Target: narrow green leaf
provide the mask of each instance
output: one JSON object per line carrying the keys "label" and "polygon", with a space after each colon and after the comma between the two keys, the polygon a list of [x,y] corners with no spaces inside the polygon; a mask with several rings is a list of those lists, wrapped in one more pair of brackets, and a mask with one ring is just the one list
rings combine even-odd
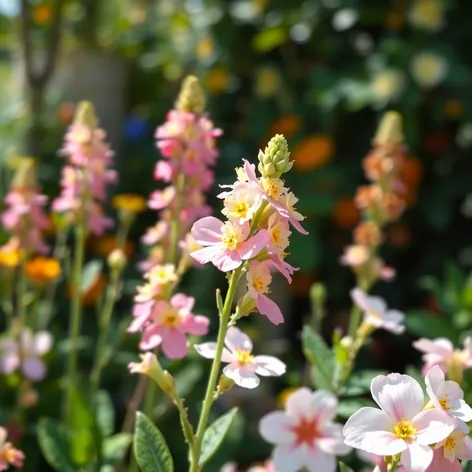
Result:
{"label": "narrow green leaf", "polygon": [[439,337],[447,337],[455,342],[458,336],[454,329],[453,329],[449,320],[427,312],[419,310],[408,312],[405,318],[406,329],[412,334],[432,339]]}
{"label": "narrow green leaf", "polygon": [[342,418],[348,418],[357,411],[361,408],[366,407],[375,407],[375,404],[369,399],[360,398],[358,399],[353,399],[343,400],[339,403],[337,411],[338,416]]}
{"label": "narrow green leaf", "polygon": [[383,375],[387,374],[383,371],[369,370],[365,370],[361,371],[352,373],[346,382],[343,389],[342,394],[344,396],[353,396],[360,395],[370,390],[370,386],[373,378],[379,375]]}
{"label": "narrow green leaf", "polygon": [[37,432],[38,439],[41,450],[46,460],[53,469],[59,472],[75,472],[80,469],[73,463],[72,459],[69,455],[70,447],[70,433],[66,426],[50,419],[45,418],[39,421]]}
{"label": "narrow green leaf", "polygon": [[107,438],[113,434],[115,426],[115,415],[112,401],[109,394],[104,390],[100,390],[97,394],[94,400],[95,402],[94,409],[96,413],[96,421],[99,429],[103,438]]}
{"label": "narrow green leaf", "polygon": [[101,260],[93,260],[84,265],[81,283],[80,288],[80,292],[83,293],[87,292],[95,282],[97,278],[100,274],[103,268],[103,264]]}
{"label": "narrow green leaf", "polygon": [[352,469],[343,463],[341,462],[339,462],[339,464],[340,472],[354,472],[353,469]]}
{"label": "narrow green leaf", "polygon": [[205,431],[202,442],[202,446],[199,464],[202,465],[212,457],[221,445],[233,422],[237,414],[238,409],[233,407],[230,411],[223,415],[211,424]]}
{"label": "narrow green leaf", "polygon": [[165,440],[162,434],[143,413],[137,411],[136,420],[136,424],[134,442],[134,453],[139,466],[143,472],[174,472],[174,466],[173,460]]}
{"label": "narrow green leaf", "polygon": [[132,435],[127,433],[119,433],[104,440],[102,447],[102,464],[99,472],[113,472],[126,453],[132,441]]}

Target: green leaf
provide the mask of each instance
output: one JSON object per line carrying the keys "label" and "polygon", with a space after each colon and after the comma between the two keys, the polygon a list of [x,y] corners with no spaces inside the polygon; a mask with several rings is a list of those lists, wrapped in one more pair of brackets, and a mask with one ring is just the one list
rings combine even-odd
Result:
{"label": "green leaf", "polygon": [[287,31],[284,27],[280,26],[276,26],[274,27],[266,28],[255,35],[252,41],[253,48],[258,52],[267,52],[281,45],[286,42],[287,38]]}
{"label": "green leaf", "polygon": [[97,394],[94,400],[95,401],[94,410],[96,413],[96,419],[97,425],[100,431],[103,438],[107,438],[113,434],[115,426],[115,414],[113,404],[111,400],[110,396],[106,390],[100,390]]}
{"label": "green leaf", "polygon": [[457,334],[448,321],[448,320],[437,315],[431,314],[426,311],[416,310],[414,311],[408,312],[405,318],[405,322],[407,329],[411,334],[432,339],[440,337],[447,337],[453,341],[457,340]]}
{"label": "green leaf", "polygon": [[337,411],[338,416],[342,418],[348,418],[351,416],[361,408],[366,407],[375,407],[374,402],[368,399],[361,398],[357,399],[351,399],[343,400],[339,403]]}
{"label": "green leaf", "polygon": [[341,462],[339,462],[339,466],[340,472],[354,472],[353,469],[352,469],[343,463]]}
{"label": "green leaf", "polygon": [[65,425],[59,423],[53,420],[45,418],[39,421],[37,432],[38,439],[41,450],[46,460],[53,469],[59,472],[74,472],[79,470],[68,454],[70,450],[70,432]]}
{"label": "green leaf", "polygon": [[102,447],[102,465],[99,472],[114,472],[117,466],[126,453],[132,441],[132,435],[127,433],[119,433],[104,440]]}
{"label": "green leaf", "polygon": [[188,394],[192,392],[196,384],[201,378],[203,374],[203,370],[201,364],[190,364],[186,366],[175,375],[176,386],[176,390],[179,397],[183,398],[187,397]]}
{"label": "green leaf", "polygon": [[162,434],[143,413],[137,411],[136,420],[136,424],[134,442],[134,452],[137,463],[143,472],[174,472],[174,466],[173,460],[165,440]]}
{"label": "green leaf", "polygon": [[302,333],[302,341],[304,354],[313,367],[313,380],[318,388],[325,388],[332,391],[336,389],[339,372],[339,365],[336,360],[335,353],[327,346],[322,337],[309,326],[304,326]]}
{"label": "green leaf", "polygon": [[97,278],[100,274],[102,270],[103,266],[102,261],[97,259],[90,261],[84,266],[83,270],[81,283],[80,288],[80,292],[83,293],[87,292],[95,282]]}
{"label": "green leaf", "polygon": [[369,370],[365,370],[361,371],[352,373],[346,382],[343,390],[341,395],[348,396],[353,396],[360,395],[370,390],[370,386],[373,378],[379,375],[383,375],[387,374],[383,371]]}
{"label": "green leaf", "polygon": [[202,447],[199,464],[202,465],[206,463],[215,453],[221,445],[233,422],[237,414],[237,408],[234,408],[220,417],[207,428],[204,434],[202,442]]}

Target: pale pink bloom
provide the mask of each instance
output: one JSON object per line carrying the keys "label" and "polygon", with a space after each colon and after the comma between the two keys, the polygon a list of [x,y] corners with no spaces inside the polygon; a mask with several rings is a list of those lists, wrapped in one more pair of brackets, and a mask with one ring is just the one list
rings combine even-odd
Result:
{"label": "pale pink bloom", "polygon": [[163,353],[171,359],[179,359],[185,357],[188,351],[189,345],[186,334],[202,336],[208,332],[209,320],[204,316],[192,314],[192,310],[195,302],[194,297],[188,297],[183,294],[175,294],[170,301],[158,300],[153,303],[141,304],[136,305],[133,313],[134,319],[128,328],[128,332],[142,331],[140,349],[149,350],[161,345]]}
{"label": "pale pink bloom", "polygon": [[155,225],[147,229],[146,233],[141,238],[142,242],[147,245],[153,245],[162,240],[169,230],[169,223],[165,221],[158,221]]}
{"label": "pale pink bloom", "polygon": [[426,388],[427,393],[430,398],[432,404],[436,408],[444,411],[449,415],[461,422],[468,422],[472,420],[472,409],[464,400],[464,393],[458,383],[450,380],[446,381],[444,372],[436,365],[430,369],[425,378]]}
{"label": "pale pink bloom", "polygon": [[373,398],[381,409],[366,407],[360,409],[349,418],[343,430],[346,445],[374,454],[386,456],[401,454],[401,463],[410,472],[424,472],[432,461],[433,452],[430,446],[444,439],[454,430],[455,420],[442,411],[435,409],[429,409],[423,410],[424,402],[424,394],[418,382],[409,376],[394,373],[386,376],[378,376],[373,379],[371,385],[371,391]]}
{"label": "pale pink bloom", "polygon": [[228,194],[224,200],[224,208],[221,213],[226,216],[230,220],[234,220],[240,224],[251,220],[258,209],[262,201],[261,195],[254,187],[254,186],[243,183],[235,184],[233,191],[228,193]]}
{"label": "pale pink bloom", "polygon": [[219,472],[238,472],[238,468],[236,463],[232,461],[224,464],[221,468]]}
{"label": "pale pink bloom", "polygon": [[433,366],[437,365],[447,374],[451,366],[455,370],[461,370],[472,368],[472,339],[468,336],[464,341],[464,350],[455,349],[451,341],[446,338],[438,338],[434,340],[430,340],[426,338],[422,338],[412,343],[416,349],[424,353],[422,359],[425,363],[423,367],[424,376]]}
{"label": "pale pink bloom", "polygon": [[396,310],[388,310],[385,301],[379,297],[367,295],[364,291],[359,288],[354,288],[350,293],[354,302],[364,315],[364,322],[373,327],[378,328],[382,328],[393,333],[398,334],[403,333],[405,328],[403,324],[404,314]]}
{"label": "pale pink bloom", "polygon": [[262,196],[280,215],[288,220],[296,230],[303,234],[309,234],[299,223],[305,218],[293,208],[298,200],[284,185],[282,179],[270,178],[267,177],[258,179],[256,175],[254,164],[250,164],[247,160],[243,160],[244,164],[244,171],[246,176]]}
{"label": "pale pink bloom", "polygon": [[307,388],[302,387],[290,395],[286,402],[285,411],[276,411],[268,414],[262,418],[259,424],[259,431],[262,437],[268,442],[276,445],[272,455],[272,461],[274,469],[286,472],[296,472],[304,467],[310,472],[334,472],[337,468],[336,455],[346,455],[351,449],[344,443],[342,435],[342,426],[332,422],[336,415],[337,399],[332,393],[325,391],[313,392]]}
{"label": "pale pink bloom", "polygon": [[[222,354],[221,361],[229,364],[223,368],[224,375],[232,380],[238,385],[245,388],[252,389],[258,386],[260,382],[258,375],[265,376],[280,376],[284,374],[286,370],[285,364],[275,357],[263,355],[253,356],[252,351],[253,347],[252,342],[247,335],[235,327],[230,327],[225,337],[225,347]],[[209,342],[194,345],[196,351],[205,358],[212,359],[216,356],[216,342]]]}
{"label": "pale pink bloom", "polygon": [[358,267],[364,265],[368,261],[369,257],[369,251],[367,247],[360,245],[350,245],[345,248],[340,260],[341,264],[351,267]]}
{"label": "pale pink bloom", "polygon": [[462,467],[461,467],[458,459],[463,460],[472,460],[472,440],[466,435],[469,431],[467,427],[467,430],[457,429],[452,432],[449,436],[435,445],[433,460],[427,470],[427,472],[449,472],[462,471]]}
{"label": "pale pink bloom", "polygon": [[270,460],[268,460],[262,465],[256,465],[251,467],[246,471],[249,472],[278,472],[278,471]]}
{"label": "pale pink bloom", "polygon": [[46,366],[42,358],[45,355],[51,350],[53,342],[53,337],[48,331],[40,331],[34,334],[28,329],[24,329],[21,334],[20,339],[7,338],[0,341],[0,372],[7,374],[14,372],[20,368],[24,376],[33,381],[41,381],[46,375]]}
{"label": "pale pink bloom", "polygon": [[249,265],[249,269],[246,275],[248,292],[255,301],[257,309],[261,314],[266,316],[272,323],[276,325],[284,321],[282,313],[277,304],[265,294],[270,293],[269,286],[272,280],[272,278],[268,262],[251,261]]}
{"label": "pale pink bloom", "polygon": [[174,186],[167,186],[164,190],[160,191],[156,191],[152,193],[148,202],[149,208],[155,210],[160,210],[170,205],[176,196],[176,190]]}
{"label": "pale pink bloom", "polygon": [[169,161],[162,161],[162,160],[157,162],[155,167],[154,176],[155,180],[163,181],[167,183],[171,182],[174,176],[175,171],[172,165]]}
{"label": "pale pink bloom", "polygon": [[0,427],[0,471],[4,471],[9,469],[10,465],[18,468],[23,466],[25,456],[23,452],[13,447],[12,443],[7,441],[7,431],[4,427]]}
{"label": "pale pink bloom", "polygon": [[268,222],[268,226],[267,230],[270,236],[269,253],[275,253],[279,254],[284,252],[284,251],[289,245],[289,238],[292,233],[291,233],[288,221],[284,218],[280,217],[278,213],[274,213],[269,217]]}
{"label": "pale pink bloom", "polygon": [[253,258],[267,245],[269,238],[267,231],[263,230],[258,231],[254,236],[248,238],[250,231],[250,227],[247,222],[242,225],[235,222],[229,222],[224,223],[215,217],[205,217],[194,223],[191,232],[197,243],[205,247],[191,253],[192,257],[202,264],[212,262],[220,271],[227,272],[233,270],[239,267],[244,260],[248,260]]}

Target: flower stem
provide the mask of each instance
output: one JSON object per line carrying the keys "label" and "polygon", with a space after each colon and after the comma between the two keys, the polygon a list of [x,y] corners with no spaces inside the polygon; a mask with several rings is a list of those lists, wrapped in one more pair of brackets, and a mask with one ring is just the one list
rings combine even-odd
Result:
{"label": "flower stem", "polygon": [[178,254],[178,249],[180,226],[180,215],[182,208],[184,187],[185,185],[185,175],[182,171],[177,177],[176,182],[176,203],[175,212],[171,221],[170,239],[169,256],[169,262],[177,266]]}
{"label": "flower stem", "polygon": [[67,390],[65,413],[65,420],[69,421],[72,408],[72,401],[73,391],[76,386],[77,381],[78,355],[78,339],[80,334],[82,310],[81,301],[81,287],[86,237],[85,230],[83,223],[79,222],[76,228],[75,239],[75,247],[72,278],[72,292],[71,311],[69,329],[69,351],[67,371],[68,375]]}
{"label": "flower stem", "polygon": [[224,341],[228,327],[228,324],[233,302],[236,292],[237,286],[243,270],[243,266],[241,266],[232,273],[222,312],[219,314],[220,321],[217,339],[216,351],[211,368],[210,375],[205,395],[202,405],[202,409],[195,438],[195,448],[191,450],[190,467],[189,472],[196,472],[200,471],[199,464],[203,436],[206,429],[213,400],[213,395],[218,379],[221,362],[221,358],[224,346]]}
{"label": "flower stem", "polygon": [[390,472],[395,472],[399,463],[400,458],[397,454],[397,456],[393,456],[391,461],[387,466],[387,471]]}

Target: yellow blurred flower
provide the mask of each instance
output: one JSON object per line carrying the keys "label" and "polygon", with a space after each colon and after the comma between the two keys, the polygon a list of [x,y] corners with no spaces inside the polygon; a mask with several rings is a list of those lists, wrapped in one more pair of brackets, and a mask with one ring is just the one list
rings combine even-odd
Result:
{"label": "yellow blurred flower", "polygon": [[228,90],[231,82],[231,77],[230,73],[227,68],[221,67],[216,67],[208,72],[206,79],[206,84],[208,88],[211,92],[215,94],[219,94],[224,92]]}
{"label": "yellow blurred flower", "polygon": [[444,114],[450,118],[457,118],[461,116],[464,110],[464,108],[463,103],[457,100],[450,100],[445,103],[444,108]]}
{"label": "yellow blurred flower", "polygon": [[301,172],[308,172],[322,166],[330,161],[334,152],[334,143],[331,137],[326,135],[313,135],[306,138],[296,145],[291,155],[294,162],[294,168]]}
{"label": "yellow blurred flower", "polygon": [[432,52],[425,51],[416,54],[412,61],[411,68],[412,76],[419,85],[425,88],[431,88],[437,86],[444,80],[447,75],[448,69],[448,65],[445,59],[441,56]]}
{"label": "yellow blurred flower", "polygon": [[371,85],[373,93],[378,100],[382,102],[387,102],[399,97],[404,88],[405,80],[404,74],[402,71],[393,69],[385,69],[376,73],[372,78]]}
{"label": "yellow blurred flower", "polygon": [[444,0],[415,0],[409,14],[409,20],[412,26],[429,31],[437,31],[444,26],[445,16],[445,9]]}
{"label": "yellow blurred flower", "polygon": [[257,97],[261,99],[265,99],[270,98],[276,95],[279,91],[281,87],[281,79],[279,74],[277,70],[272,67],[266,66],[259,68],[256,72],[254,87],[254,92]]}
{"label": "yellow blurred flower", "polygon": [[137,194],[122,194],[116,195],[113,199],[112,204],[115,209],[119,211],[133,214],[137,214],[145,211],[147,207],[145,198]]}
{"label": "yellow blurred flower", "polygon": [[278,402],[279,408],[284,409],[287,401],[288,397],[298,390],[298,388],[294,387],[290,387],[281,391],[278,396]]}
{"label": "yellow blurred flower", "polygon": [[2,250],[4,249],[0,250],[0,266],[5,268],[9,268],[9,269],[17,267],[19,264],[21,259],[20,252],[16,250]]}
{"label": "yellow blurred flower", "polygon": [[38,256],[26,262],[25,267],[25,273],[28,280],[37,285],[44,285],[58,278],[61,273],[61,268],[58,260],[57,259]]}
{"label": "yellow blurred flower", "polygon": [[42,4],[44,5],[39,5],[34,8],[32,12],[32,16],[34,20],[37,24],[45,24],[49,22],[51,20],[52,16],[52,9],[50,5],[46,5]]}
{"label": "yellow blurred flower", "polygon": [[199,41],[198,42],[196,48],[196,53],[198,58],[201,59],[206,60],[212,57],[214,53],[215,49],[214,43],[211,37],[210,36],[206,36]]}
{"label": "yellow blurred flower", "polygon": [[38,160],[37,158],[33,157],[17,155],[15,155],[8,158],[7,157],[6,163],[9,168],[13,170],[15,170],[22,166],[25,161],[28,160],[32,162],[32,164],[37,164]]}

